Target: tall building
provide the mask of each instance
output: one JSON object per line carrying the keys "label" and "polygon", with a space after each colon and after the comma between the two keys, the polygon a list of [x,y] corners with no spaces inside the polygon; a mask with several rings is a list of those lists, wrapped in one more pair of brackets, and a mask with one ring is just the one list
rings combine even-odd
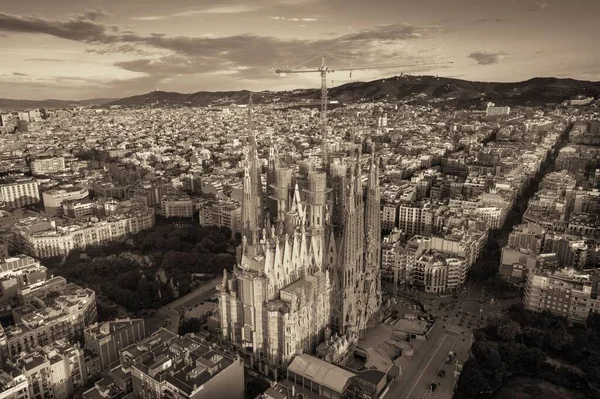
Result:
{"label": "tall building", "polygon": [[0,399],[28,399],[30,398],[27,379],[23,373],[24,372],[11,364],[4,362],[0,362]]}
{"label": "tall building", "polygon": [[46,280],[47,269],[34,259],[25,255],[19,255],[13,257],[0,259],[0,306],[4,306],[12,300],[17,299],[21,288],[32,284],[36,284]]}
{"label": "tall building", "polygon": [[27,384],[22,384],[23,378],[18,378],[19,386],[23,388],[14,396],[4,396],[0,391],[0,398],[45,398],[66,399],[74,397],[74,392],[85,385],[87,381],[84,362],[83,351],[79,346],[70,344],[65,340],[58,340],[36,351],[20,353],[18,358],[9,364],[14,368],[20,370]]}
{"label": "tall building", "polygon": [[243,350],[251,348],[253,361],[266,372],[287,366],[295,354],[313,352],[329,330],[344,333],[355,339],[362,335],[371,321],[377,320],[381,299],[380,274],[380,233],[381,225],[378,162],[372,156],[366,190],[362,187],[361,156],[359,152],[355,162],[348,165],[346,159],[337,159],[327,163],[324,171],[317,171],[309,161],[301,163],[297,174],[293,175],[292,168],[280,167],[275,149],[271,147],[267,180],[267,215],[262,205],[262,195],[256,146],[256,137],[252,133],[251,146],[244,159],[244,180],[242,200],[242,244],[239,250],[238,262],[232,275],[224,273],[223,282],[219,287],[219,307],[222,336]]}
{"label": "tall building", "polygon": [[416,235],[421,233],[421,214],[422,210],[420,204],[411,206],[407,205],[400,205],[399,210],[398,228],[410,236]]}
{"label": "tall building", "polygon": [[161,203],[161,207],[164,217],[174,217],[189,218],[193,217],[195,209],[194,200],[190,197],[186,195],[167,195],[162,198]]}
{"label": "tall building", "polygon": [[240,231],[241,223],[241,207],[238,202],[231,200],[205,200],[197,204],[199,211],[199,223],[203,226],[224,226],[230,228],[233,236]]}
{"label": "tall building", "polygon": [[32,256],[44,258],[52,256],[65,255],[75,248],[84,248],[91,245],[98,245],[123,238],[130,234],[134,234],[153,226],[155,221],[154,209],[135,203],[128,202],[116,203],[106,202],[103,209],[105,216],[101,221],[97,217],[86,220],[76,220],[62,226],[58,226],[51,220],[43,217],[24,219],[11,228],[14,233],[14,245],[21,251]]}
{"label": "tall building", "polygon": [[568,320],[581,323],[585,321],[590,312],[600,312],[600,301],[598,297],[598,284],[600,280],[597,270],[583,271],[567,268],[566,269],[552,270],[540,269],[530,270],[527,279],[523,300],[525,308],[539,312],[548,311],[557,315],[566,317]]}
{"label": "tall building", "polygon": [[398,204],[384,204],[382,208],[382,212],[381,221],[382,229],[388,231],[392,231],[397,225]]}
{"label": "tall building", "polygon": [[18,208],[37,203],[40,201],[39,185],[37,181],[33,179],[23,178],[19,178],[15,179],[11,179],[4,182],[0,182],[0,198],[5,205],[14,208]]}
{"label": "tall building", "polygon": [[100,323],[96,323],[87,327],[84,331],[85,348],[100,358],[100,362],[103,370],[108,369],[113,363],[118,362],[120,358],[119,354],[121,349],[138,342],[145,338],[146,334],[143,319],[126,319],[122,320],[117,320]]}
{"label": "tall building", "polygon": [[73,200],[81,200],[89,197],[89,191],[85,188],[75,187],[72,185],[68,185],[60,188],[56,188],[42,192],[42,196],[45,213],[51,216],[59,215],[63,214],[63,210],[62,203]]}
{"label": "tall building", "polygon": [[96,321],[97,315],[94,291],[82,288],[73,284],[69,284],[61,277],[54,277],[39,286],[19,288],[19,301],[23,305],[13,311],[14,325],[5,330],[8,356],[14,358],[24,351],[29,352],[63,338],[69,340],[83,337],[84,327]]}
{"label": "tall building", "polygon": [[220,398],[242,399],[244,395],[244,364],[240,358],[236,358],[212,348],[200,339],[191,334],[181,337],[165,329],[160,329],[156,333],[142,341],[124,349],[121,353],[122,366],[130,368],[132,379],[132,397],[153,399],[166,398],[187,398],[191,399]]}
{"label": "tall building", "polygon": [[505,107],[493,106],[495,105],[491,103],[487,105],[486,112],[486,116],[490,117],[503,116],[508,116],[510,113],[510,107]]}
{"label": "tall building", "polygon": [[52,157],[50,158],[41,158],[35,159],[31,161],[31,168],[32,174],[37,175],[42,175],[52,173],[62,172],[65,171],[65,161],[64,157]]}

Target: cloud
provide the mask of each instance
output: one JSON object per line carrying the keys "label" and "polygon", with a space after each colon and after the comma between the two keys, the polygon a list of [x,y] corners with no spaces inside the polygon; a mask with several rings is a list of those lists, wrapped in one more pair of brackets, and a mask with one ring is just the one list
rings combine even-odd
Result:
{"label": "cloud", "polygon": [[478,51],[472,53],[468,55],[468,57],[474,59],[478,64],[483,65],[490,65],[499,63],[503,61],[507,53],[502,51],[500,52]]}
{"label": "cloud", "polygon": [[388,41],[395,41],[411,39],[419,39],[434,36],[442,32],[442,28],[438,26],[418,26],[406,24],[395,24],[389,25],[378,26],[374,28],[361,30],[356,33],[349,34],[341,37],[340,40],[347,41],[367,41],[371,40]]}
{"label": "cloud", "polygon": [[315,22],[318,20],[315,18],[304,18],[290,17],[292,18],[277,16],[271,16],[270,19],[277,20],[295,22]]}
{"label": "cloud", "polygon": [[28,76],[28,74],[21,73],[17,72],[13,72],[13,75],[16,76]]}
{"label": "cloud", "polygon": [[80,18],[85,20],[96,21],[103,18],[108,17],[110,14],[102,10],[90,10],[80,15]]}
{"label": "cloud", "polygon": [[229,5],[227,6],[218,6],[210,8],[203,10],[203,13],[208,14],[226,14],[241,13],[245,13],[255,11],[261,7],[257,5]]}
{"label": "cloud", "polygon": [[144,16],[131,18],[140,21],[151,21],[162,20],[181,17],[191,17],[199,15],[212,14],[233,14],[253,12],[259,9],[260,5],[233,5],[217,6],[199,10],[189,10],[166,15]]}
{"label": "cloud", "polygon": [[547,8],[548,5],[546,1],[539,1],[535,3],[530,5],[527,9],[528,11],[533,12],[537,11],[541,11]]}
{"label": "cloud", "polygon": [[17,16],[0,12],[0,31],[16,33],[34,33],[45,34],[61,38],[89,43],[102,42],[109,42],[117,39],[107,35],[108,27],[88,19],[90,15],[82,14],[64,21],[54,21],[32,16]]}
{"label": "cloud", "polygon": [[501,21],[501,19],[499,18],[483,18],[481,19],[475,20],[474,23],[497,23]]}
{"label": "cloud", "polygon": [[[444,29],[437,26],[417,26],[405,24],[384,25],[340,35],[333,35],[319,39],[285,38],[247,34],[219,37],[207,36],[169,36],[158,33],[143,35],[101,24],[80,15],[63,20],[52,20],[34,16],[17,16],[1,13],[0,18],[0,32],[43,34],[94,45],[85,52],[101,54],[116,53],[139,56],[139,59],[114,63],[117,68],[143,75],[148,79],[135,80],[141,84],[155,84],[171,76],[210,73],[224,74],[239,79],[274,77],[274,69],[287,65],[298,65],[322,50],[335,54],[348,54],[363,64],[376,64],[393,63],[400,59],[407,62],[422,57],[407,42],[439,36]],[[210,13],[250,10],[242,7],[224,6],[202,10]],[[312,22],[312,18],[294,18],[300,23]],[[331,60],[332,64],[348,66],[335,60]],[[428,53],[428,58],[436,57]]]}
{"label": "cloud", "polygon": [[120,53],[123,54],[130,54],[140,56],[147,56],[152,55],[157,53],[145,49],[139,46],[136,46],[132,44],[117,44],[113,43],[105,46],[101,46],[93,48],[89,48],[85,50],[85,53],[93,53],[101,55]]}

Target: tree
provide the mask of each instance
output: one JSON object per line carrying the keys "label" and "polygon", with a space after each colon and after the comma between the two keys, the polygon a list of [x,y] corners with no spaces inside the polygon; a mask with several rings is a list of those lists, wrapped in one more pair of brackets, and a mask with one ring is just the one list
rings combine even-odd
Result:
{"label": "tree", "polygon": [[157,237],[154,241],[154,248],[156,249],[160,249],[164,247],[165,243],[165,239],[161,236],[162,237]]}
{"label": "tree", "polygon": [[521,334],[521,329],[519,324],[514,321],[509,319],[505,319],[504,322],[499,324],[497,328],[497,333],[499,338],[506,342],[513,341]]}
{"label": "tree", "polygon": [[535,375],[539,373],[546,359],[546,355],[541,349],[537,348],[526,348],[521,351],[520,361],[523,371],[530,374]]}
{"label": "tree", "polygon": [[490,391],[491,389],[489,384],[484,374],[483,374],[481,365],[477,360],[471,359],[466,362],[464,366],[457,384],[456,397],[467,399],[474,398],[482,392]]}
{"label": "tree", "polygon": [[587,328],[600,334],[600,313],[590,312],[586,320],[586,326]]}
{"label": "tree", "polygon": [[165,243],[165,248],[168,250],[178,251],[181,247],[181,239],[178,237],[173,236],[168,238]]}
{"label": "tree", "polygon": [[203,324],[201,319],[191,317],[193,318],[186,318],[180,325],[178,329],[178,334],[180,335],[184,335],[190,333],[195,333],[199,332]]}

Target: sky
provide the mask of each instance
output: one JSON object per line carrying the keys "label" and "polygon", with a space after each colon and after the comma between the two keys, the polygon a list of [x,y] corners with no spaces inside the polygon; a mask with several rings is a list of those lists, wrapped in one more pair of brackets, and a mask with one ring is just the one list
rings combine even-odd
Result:
{"label": "sky", "polygon": [[[600,0],[240,0],[0,0],[0,98],[29,99],[65,99],[114,98],[146,93],[155,90],[184,92],[231,90],[280,90],[319,87],[319,73],[276,75],[277,68],[315,69],[320,65],[320,55],[326,53],[329,68],[353,68],[353,73],[339,71],[328,74],[328,85],[333,86],[352,81],[366,81],[403,73],[435,75],[481,81],[519,81],[542,76],[566,77],[595,81],[600,81],[600,55],[598,51]],[[359,69],[374,65],[387,66],[380,69]]]}

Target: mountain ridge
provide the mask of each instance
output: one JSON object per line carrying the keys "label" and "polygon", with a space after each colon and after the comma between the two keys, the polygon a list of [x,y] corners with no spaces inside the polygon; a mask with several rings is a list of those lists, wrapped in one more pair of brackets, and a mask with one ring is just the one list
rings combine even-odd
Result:
{"label": "mountain ridge", "polygon": [[[366,82],[352,82],[329,88],[328,97],[341,102],[389,101],[426,102],[439,102],[450,105],[466,106],[490,101],[502,105],[541,105],[549,103],[559,103],[581,94],[596,97],[600,96],[600,82],[585,81],[568,78],[539,77],[520,82],[479,82],[433,76],[421,76],[403,75]],[[153,92],[137,96],[122,98],[106,105],[137,106],[159,105],[166,106],[198,106],[240,104],[243,99],[247,103],[247,96],[250,92],[246,90],[213,92],[201,91],[193,93]],[[321,88],[281,91],[268,91],[256,92],[253,98],[254,103],[292,102],[319,99],[321,95]]]}
{"label": "mountain ridge", "polygon": [[[484,82],[425,75],[401,75],[365,82],[352,82],[329,88],[329,99],[341,102],[394,101],[438,103],[459,106],[468,106],[490,101],[502,105],[541,105],[549,103],[559,103],[581,94],[596,97],[600,96],[600,82],[580,80],[570,78],[538,77],[519,82]],[[236,90],[234,91],[199,91],[191,93],[156,91],[117,99],[103,98],[75,101],[49,99],[45,100],[20,100],[0,99],[0,109],[7,110],[34,108],[68,108],[82,106],[96,106],[100,107],[116,105],[128,107],[137,107],[154,105],[165,106],[211,106],[246,103],[250,90]],[[254,93],[254,103],[285,103],[319,99],[321,95],[321,88],[278,91],[267,90]]]}

